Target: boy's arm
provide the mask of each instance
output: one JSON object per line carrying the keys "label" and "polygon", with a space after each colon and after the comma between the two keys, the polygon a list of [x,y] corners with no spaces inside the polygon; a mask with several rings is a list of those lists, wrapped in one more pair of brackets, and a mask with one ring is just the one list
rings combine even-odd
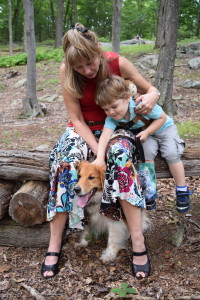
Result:
{"label": "boy's arm", "polygon": [[104,127],[98,143],[97,158],[91,163],[98,165],[105,165],[105,156],[106,148],[108,144],[108,142],[110,138],[114,131],[113,129],[107,128]]}
{"label": "boy's arm", "polygon": [[136,136],[136,137],[140,137],[141,142],[145,142],[148,137],[148,136],[152,134],[163,126],[165,122],[167,117],[165,113],[163,111],[159,119],[155,119],[146,129],[142,131],[137,135]]}

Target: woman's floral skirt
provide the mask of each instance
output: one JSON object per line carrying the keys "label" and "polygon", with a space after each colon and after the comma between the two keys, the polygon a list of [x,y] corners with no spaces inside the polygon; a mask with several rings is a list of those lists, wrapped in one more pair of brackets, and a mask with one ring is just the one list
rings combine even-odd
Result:
{"label": "woman's floral skirt", "polygon": [[[77,205],[76,198],[74,195],[74,188],[78,180],[77,170],[78,170],[79,161],[91,159],[94,155],[86,143],[75,131],[73,127],[67,127],[66,131],[50,153],[50,190],[47,214],[47,220],[51,221],[57,212],[69,212],[69,228],[83,228],[84,210]],[[144,194],[142,191],[140,180],[137,169],[139,170],[133,153],[135,149],[134,143],[127,139],[125,137],[129,137],[134,138],[133,134],[122,129],[115,131],[107,148],[107,167],[104,188],[101,205],[101,213],[115,220],[120,220],[122,215],[118,199],[129,201],[128,202],[140,208],[145,208],[145,203]],[[98,130],[93,132],[97,139],[98,139],[102,131]],[[123,134],[124,137],[119,137]]]}

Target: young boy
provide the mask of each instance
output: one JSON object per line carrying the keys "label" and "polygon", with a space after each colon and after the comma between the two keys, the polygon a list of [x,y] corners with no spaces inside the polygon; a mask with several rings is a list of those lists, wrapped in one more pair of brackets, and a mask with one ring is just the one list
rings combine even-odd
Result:
{"label": "young boy", "polygon": [[[105,153],[108,142],[115,129],[120,127],[125,128],[128,126],[132,132],[136,133],[136,137],[139,137],[143,145],[145,157],[145,161],[152,163],[159,149],[161,153],[161,156],[165,158],[176,184],[176,208],[179,213],[184,213],[189,211],[190,207],[190,193],[185,182],[185,175],[183,163],[181,162],[180,157],[184,150],[184,141],[180,139],[175,125],[173,120],[163,112],[162,108],[159,105],[155,105],[151,113],[147,115],[142,115],[141,120],[136,115],[134,110],[136,106],[132,98],[130,98],[130,91],[126,82],[122,77],[114,76],[110,76],[103,81],[98,87],[96,95],[96,103],[102,107],[107,115],[102,133],[99,142],[97,157],[94,163],[100,165],[105,164]],[[148,210],[156,207],[154,196],[148,208],[148,199],[146,199]],[[151,120],[150,126],[145,126],[146,120]]]}

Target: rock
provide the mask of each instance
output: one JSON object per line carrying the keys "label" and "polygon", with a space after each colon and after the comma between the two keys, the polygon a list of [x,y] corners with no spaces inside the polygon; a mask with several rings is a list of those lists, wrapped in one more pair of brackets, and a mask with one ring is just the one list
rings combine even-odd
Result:
{"label": "rock", "polygon": [[121,45],[126,44],[145,44],[145,41],[140,38],[136,39],[138,38],[134,38],[130,40],[127,40],[120,42]]}
{"label": "rock", "polygon": [[190,54],[200,55],[200,42],[194,42],[186,45],[182,45],[178,47],[178,48],[181,53]]}
{"label": "rock", "polygon": [[195,57],[197,58],[190,59],[188,62],[190,68],[193,69],[199,69],[200,67],[200,57]]}
{"label": "rock", "polygon": [[147,69],[156,69],[158,62],[158,55],[147,55],[143,57],[136,62],[135,65],[137,67],[144,70]]}
{"label": "rock", "polygon": [[200,89],[200,81],[188,80],[186,80],[183,85],[184,88],[193,88]]}
{"label": "rock", "polygon": [[177,231],[172,235],[171,239],[172,245],[176,247],[180,247],[182,242],[185,230],[185,227],[183,223],[181,223]]}
{"label": "rock", "polygon": [[26,79],[22,79],[22,80],[17,81],[14,85],[15,88],[19,88],[26,85],[27,80]]}
{"label": "rock", "polygon": [[49,103],[54,101],[60,96],[56,94],[50,95],[46,94],[48,95],[45,95],[39,98],[38,100],[41,102],[49,102]]}

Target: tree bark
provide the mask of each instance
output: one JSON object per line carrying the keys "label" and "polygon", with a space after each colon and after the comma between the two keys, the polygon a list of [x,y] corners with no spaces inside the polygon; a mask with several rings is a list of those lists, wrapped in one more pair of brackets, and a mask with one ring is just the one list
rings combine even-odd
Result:
{"label": "tree bark", "polygon": [[13,42],[12,27],[12,5],[11,0],[8,0],[9,16],[9,52],[10,56],[13,56]]}
{"label": "tree bark", "polygon": [[73,0],[74,16],[74,24],[76,24],[78,20],[77,7],[77,1],[75,0]]}
{"label": "tree bark", "polygon": [[63,25],[64,29],[66,27],[67,17],[69,13],[70,4],[70,0],[67,0],[67,3],[64,15]]}
{"label": "tree bark", "polygon": [[33,227],[23,227],[18,224],[8,217],[1,220],[0,221],[1,234],[0,235],[0,245],[10,247],[10,246],[15,247],[32,247],[43,248],[43,247],[47,248],[49,243],[50,234],[49,223],[45,223],[41,225],[37,225]]}
{"label": "tree bark", "polygon": [[160,53],[159,55],[157,71],[155,81],[155,85],[160,91],[161,95],[158,103],[163,107],[165,111],[168,115],[173,116],[174,112],[172,95],[173,85],[174,64],[176,52],[177,40],[178,23],[179,9],[179,0],[168,0],[170,1],[161,0],[160,5],[160,12],[159,17],[162,20],[158,22],[161,24],[160,39],[159,43],[160,49]]}
{"label": "tree bark", "polygon": [[32,117],[40,116],[38,115],[45,116],[44,115],[39,104],[37,100],[36,91],[36,47],[35,42],[34,19],[34,11],[33,0],[23,0],[24,9],[25,15],[25,29],[27,53],[27,78],[26,97],[23,101],[23,111],[25,116],[27,117],[34,116]]}
{"label": "tree bark", "polygon": [[118,53],[120,52],[120,32],[121,14],[122,0],[113,0],[113,7],[112,24],[112,51]]}
{"label": "tree bark", "polygon": [[57,3],[57,12],[56,29],[55,45],[55,49],[56,48],[60,47],[62,43],[63,29],[63,15],[64,5],[64,1],[62,0],[58,0]]}
{"label": "tree bark", "polygon": [[9,208],[9,204],[13,194],[14,193],[15,183],[13,182],[8,181],[0,180],[0,219],[2,219],[7,213]]}
{"label": "tree bark", "polygon": [[[5,151],[0,149],[0,178],[10,180],[16,180],[21,181],[26,180],[49,181],[49,165],[48,163],[49,153],[34,152],[9,150]],[[186,144],[186,146],[182,159],[185,169],[186,176],[200,176],[200,150],[199,152],[200,144],[198,143],[193,143],[191,144]],[[155,162],[156,166],[156,172],[157,178],[161,178],[172,177],[169,172],[168,167],[165,163],[164,159],[157,157]]]}
{"label": "tree bark", "polygon": [[9,213],[13,220],[25,227],[31,226],[35,226],[37,224],[41,224],[45,221],[46,217],[46,212],[49,190],[49,184],[44,182],[34,181],[28,181],[15,193],[10,202]]}
{"label": "tree bark", "polygon": [[0,149],[0,178],[10,180],[17,180],[19,181],[28,180],[49,181],[49,166],[48,161],[49,153],[34,152],[9,150],[5,151]]}
{"label": "tree bark", "polygon": [[160,4],[161,0],[156,0],[157,6],[157,16],[156,31],[156,36],[155,47],[153,48],[157,49],[160,48],[160,39],[161,27],[161,23],[162,19],[163,18],[159,17],[160,13]]}

